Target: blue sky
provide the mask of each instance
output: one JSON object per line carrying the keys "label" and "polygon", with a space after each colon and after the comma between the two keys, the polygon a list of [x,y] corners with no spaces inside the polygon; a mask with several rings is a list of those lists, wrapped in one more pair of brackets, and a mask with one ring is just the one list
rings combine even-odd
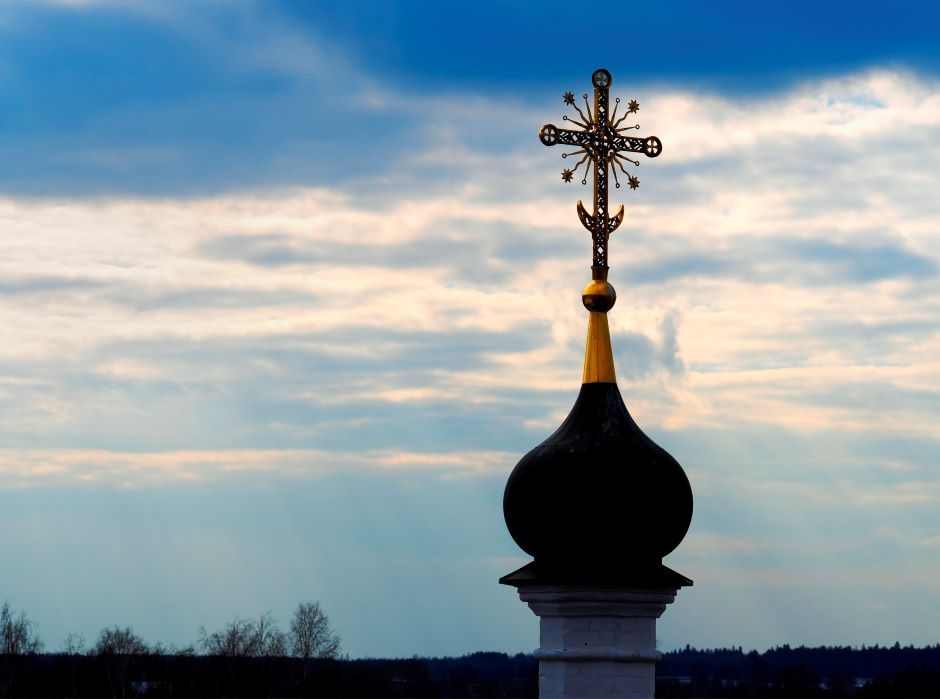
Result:
{"label": "blue sky", "polygon": [[609,68],[615,96],[640,100],[639,123],[664,141],[663,157],[640,166],[641,189],[615,192],[628,214],[611,247],[611,278],[620,299],[610,318],[621,390],[638,423],[686,467],[697,499],[692,531],[667,563],[695,580],[660,622],[661,647],[819,643],[935,643],[940,613],[940,543],[937,414],[940,403],[940,208],[935,193],[940,157],[940,100],[935,32],[940,12],[929,3],[760,3],[607,5],[593,45],[573,6],[564,4],[26,1],[0,2],[0,226],[0,597],[31,614],[51,651],[71,632],[91,640],[105,624],[131,624],[149,641],[188,645],[199,628],[269,611],[284,624],[300,600],[320,599],[353,657],[529,650],[537,644],[537,620],[497,578],[526,562],[503,526],[500,494],[512,465],[563,420],[578,390],[586,317],[579,298],[590,265],[589,244],[573,209],[590,191],[560,182],[561,158],[537,142],[537,127],[561,119],[563,91],[587,92],[594,68]]}

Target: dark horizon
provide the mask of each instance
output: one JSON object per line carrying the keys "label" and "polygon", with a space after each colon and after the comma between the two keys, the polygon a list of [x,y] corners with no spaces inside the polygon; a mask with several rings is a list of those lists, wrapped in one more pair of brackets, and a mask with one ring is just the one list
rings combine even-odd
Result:
{"label": "dark horizon", "polygon": [[[0,655],[0,696],[46,697],[127,696],[285,696],[538,697],[537,661],[530,655],[480,651],[460,657],[389,659],[310,659],[213,655],[119,654],[67,655],[54,653],[22,656]],[[933,697],[940,688],[940,644],[921,649],[896,646],[868,649],[781,647],[761,653],[734,648],[677,650],[666,653],[658,664],[657,697]]]}

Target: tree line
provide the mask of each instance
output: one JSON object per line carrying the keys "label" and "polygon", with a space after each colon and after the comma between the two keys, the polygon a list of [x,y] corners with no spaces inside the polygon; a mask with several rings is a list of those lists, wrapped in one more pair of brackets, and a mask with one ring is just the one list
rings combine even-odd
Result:
{"label": "tree line", "polygon": [[702,650],[690,647],[665,653],[657,668],[657,696],[710,697],[940,697],[940,644],[921,647],[895,645],[888,646],[828,646],[812,647],[783,645],[760,652],[753,650],[747,653],[740,647]]}
{"label": "tree line", "polygon": [[70,633],[55,652],[47,653],[37,627],[24,611],[15,612],[7,601],[0,608],[0,697],[28,696],[32,697],[227,696],[271,695],[274,678],[296,678],[298,686],[308,680],[313,662],[328,662],[340,654],[340,639],[318,601],[298,603],[286,631],[280,628],[271,614],[266,613],[255,619],[235,617],[221,628],[210,632],[200,626],[195,644],[180,648],[159,643],[149,644],[129,626],[113,626],[102,628],[93,643],[88,644],[82,635]]}
{"label": "tree line", "polygon": [[[72,655],[86,654],[91,655],[195,655],[199,649],[204,655],[230,657],[292,657],[307,660],[314,658],[335,658],[341,650],[339,635],[332,629],[329,619],[317,601],[300,602],[292,615],[287,631],[282,631],[269,611],[254,619],[235,617],[222,628],[210,633],[203,627],[199,627],[196,644],[182,648],[166,647],[159,642],[151,647],[129,626],[115,626],[102,628],[94,644],[87,646],[84,637],[79,634],[69,634],[58,649],[59,654]],[[6,600],[0,610],[0,655],[15,656],[42,653],[45,647],[36,626],[22,609],[17,615]]]}
{"label": "tree line", "polygon": [[[479,652],[458,658],[362,659],[339,658],[340,640],[319,604],[306,601],[297,606],[287,629],[281,630],[269,613],[251,619],[235,618],[216,631],[199,628],[195,644],[182,648],[146,644],[130,627],[105,627],[87,648],[83,637],[70,634],[56,652],[46,653],[37,628],[23,611],[15,613],[7,603],[0,607],[0,697],[135,697],[241,697],[264,696],[303,697],[538,697],[538,662],[532,655]],[[657,668],[657,697],[940,697],[940,644],[919,648],[894,646],[826,647],[779,646],[760,653],[738,647],[702,650],[689,647],[665,653]]]}

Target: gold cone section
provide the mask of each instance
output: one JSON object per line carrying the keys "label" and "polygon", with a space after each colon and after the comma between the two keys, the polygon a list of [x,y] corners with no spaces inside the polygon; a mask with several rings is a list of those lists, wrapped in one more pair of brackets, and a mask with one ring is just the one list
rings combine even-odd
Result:
{"label": "gold cone section", "polygon": [[590,312],[582,383],[616,383],[608,321],[606,312]]}
{"label": "gold cone section", "polygon": [[592,281],[582,290],[582,303],[590,311],[582,383],[616,383],[616,378],[607,316],[607,312],[616,302],[616,293],[612,285],[607,282],[607,269],[594,267]]}

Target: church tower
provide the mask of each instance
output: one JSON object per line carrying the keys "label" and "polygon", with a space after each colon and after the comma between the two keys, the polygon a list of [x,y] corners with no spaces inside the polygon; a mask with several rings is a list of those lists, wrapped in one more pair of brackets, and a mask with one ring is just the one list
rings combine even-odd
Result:
{"label": "church tower", "polygon": [[659,138],[630,136],[639,125],[622,125],[640,106],[632,99],[618,120],[619,98],[611,114],[609,101],[610,73],[602,68],[593,73],[594,99],[593,110],[585,95],[583,112],[570,91],[563,98],[579,115],[563,118],[579,128],[561,129],[549,123],[539,131],[542,144],[573,147],[563,157],[581,157],[574,168],[562,170],[563,181],[570,182],[583,164],[583,185],[593,169],[594,205],[590,214],[579,200],[576,208],[582,224],[591,232],[593,245],[592,279],[582,291],[582,301],[589,314],[581,391],[569,415],[553,434],[523,457],[510,474],[504,493],[504,515],[511,537],[535,560],[499,580],[517,588],[520,597],[540,619],[539,676],[541,699],[585,697],[654,697],[655,687],[655,623],[681,587],[693,585],[691,580],[663,565],[662,559],[679,545],[690,526],[693,504],[690,483],[678,462],[644,433],[627,410],[616,381],[607,315],[617,298],[608,278],[607,252],[610,234],[624,221],[623,205],[612,217],[608,211],[608,174],[620,188],[619,170],[633,190],[640,181],[626,170],[626,163],[640,165],[627,154],[657,157],[663,148]]}

